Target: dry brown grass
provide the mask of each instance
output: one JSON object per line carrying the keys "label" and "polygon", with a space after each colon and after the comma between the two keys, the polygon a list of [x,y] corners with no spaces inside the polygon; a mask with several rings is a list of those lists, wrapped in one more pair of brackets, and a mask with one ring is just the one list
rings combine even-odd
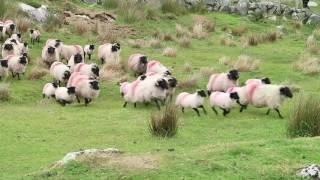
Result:
{"label": "dry brown grass", "polygon": [[153,38],[149,40],[148,45],[149,46],[153,48],[161,48],[162,46],[161,41],[160,40],[156,38]]}
{"label": "dry brown grass", "polygon": [[97,33],[98,34],[97,39],[99,42],[103,43],[107,42],[112,43],[118,42],[119,35],[114,31],[112,31],[112,29],[111,25],[109,25],[97,23],[96,26],[96,30],[95,30]]}
{"label": "dry brown grass", "polygon": [[31,71],[28,76],[28,79],[31,80],[37,80],[41,79],[48,74],[49,74],[49,70],[40,66],[35,66]]}
{"label": "dry brown grass", "polygon": [[125,66],[122,64],[105,64],[102,68],[101,72],[100,73],[100,79],[103,81],[119,82],[119,80],[123,78],[125,76],[126,70]]}
{"label": "dry brown grass", "polygon": [[139,49],[147,46],[147,45],[146,41],[139,39],[135,39],[137,40],[130,39],[129,41],[128,39],[128,44],[133,48]]}
{"label": "dry brown grass", "polygon": [[186,37],[190,37],[191,34],[190,33],[187,28],[185,28],[181,25],[180,24],[176,24],[176,37],[179,38]]}
{"label": "dry brown grass", "polygon": [[20,17],[15,19],[17,20],[15,21],[17,26],[17,28],[19,32],[23,33],[27,32],[30,28],[32,24],[30,23],[32,23],[30,19],[25,17]]}
{"label": "dry brown grass", "polygon": [[220,44],[224,46],[228,46],[232,47],[236,46],[236,43],[230,36],[226,35],[222,35],[220,38]]}
{"label": "dry brown grass", "polygon": [[74,25],[75,30],[77,34],[82,35],[87,34],[90,30],[90,28],[82,23],[83,22],[76,22]]}
{"label": "dry brown grass", "polygon": [[316,57],[308,55],[303,55],[298,61],[293,64],[293,68],[302,72],[305,74],[310,75],[315,75],[320,73],[320,59]]}
{"label": "dry brown grass", "polygon": [[190,48],[191,44],[191,40],[187,37],[182,37],[184,38],[179,39],[179,43],[180,47],[185,48]]}
{"label": "dry brown grass", "polygon": [[186,73],[188,73],[192,72],[193,68],[191,64],[187,63],[185,63],[182,68],[182,71]]}
{"label": "dry brown grass", "polygon": [[238,26],[240,27],[235,27],[231,29],[231,34],[234,36],[241,36],[245,33],[246,33],[248,29],[247,28],[246,26]]}
{"label": "dry brown grass", "polygon": [[268,32],[265,36],[265,38],[264,36],[265,41],[271,42],[272,43],[276,41],[278,37],[277,32],[273,31],[272,32]]}
{"label": "dry brown grass", "polygon": [[303,27],[303,23],[299,21],[294,21],[293,24],[292,24],[294,29],[298,29],[299,30]]}
{"label": "dry brown grass", "polygon": [[306,48],[307,52],[311,53],[312,54],[318,54],[319,52],[318,44],[317,41],[316,37],[313,35],[311,35],[307,38],[306,43]]}
{"label": "dry brown grass", "polygon": [[183,89],[196,88],[198,85],[198,81],[200,80],[200,76],[196,74],[194,75],[192,75],[183,80],[182,80],[179,82],[177,87]]}
{"label": "dry brown grass", "polygon": [[196,24],[193,26],[192,33],[192,37],[198,39],[203,39],[207,37],[208,35],[208,34],[204,29],[202,24]]}
{"label": "dry brown grass", "polygon": [[217,73],[217,70],[215,68],[209,67],[203,67],[201,68],[200,69],[200,73],[202,76],[207,78],[211,76],[212,74]]}
{"label": "dry brown grass", "polygon": [[0,100],[3,101],[8,101],[10,99],[10,95],[9,84],[5,83],[0,83]]}
{"label": "dry brown grass", "polygon": [[257,46],[259,44],[260,40],[259,38],[260,38],[258,35],[254,34],[250,35],[247,37],[247,45],[252,46]]}
{"label": "dry brown grass", "polygon": [[169,33],[163,33],[160,35],[160,39],[163,41],[175,41],[174,37]]}
{"label": "dry brown grass", "polygon": [[224,56],[219,59],[219,64],[226,65],[224,66],[229,66],[231,62],[231,61],[230,57],[228,57]]}
{"label": "dry brown grass", "polygon": [[260,66],[260,61],[253,58],[247,55],[240,55],[237,60],[232,66],[235,70],[236,69],[241,72],[247,72],[259,70]]}
{"label": "dry brown grass", "polygon": [[200,24],[206,32],[211,32],[215,31],[215,23],[212,21],[208,19],[204,16],[199,15],[195,15],[194,17],[193,15],[193,21],[195,25]]}
{"label": "dry brown grass", "polygon": [[172,57],[176,57],[177,54],[177,50],[174,48],[168,47],[166,48],[165,48],[162,54],[163,56]]}

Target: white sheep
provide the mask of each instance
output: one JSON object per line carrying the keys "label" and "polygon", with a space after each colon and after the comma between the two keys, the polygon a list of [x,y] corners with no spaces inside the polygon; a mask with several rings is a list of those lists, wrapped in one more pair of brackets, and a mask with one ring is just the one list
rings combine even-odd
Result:
{"label": "white sheep", "polygon": [[54,82],[52,83],[47,83],[44,85],[42,93],[44,99],[46,96],[48,99],[52,97],[53,98],[55,98],[55,92],[58,87],[58,85]]}
{"label": "white sheep", "polygon": [[133,54],[129,57],[128,61],[128,65],[129,69],[133,71],[135,74],[136,75],[141,75],[145,73],[146,73],[148,60],[146,55],[141,54],[137,53],[139,54]]}
{"label": "white sheep", "polygon": [[101,61],[102,64],[106,63],[109,64],[119,64],[120,62],[120,54],[121,50],[120,45],[119,43],[115,43],[111,44],[112,43],[105,43],[107,44],[100,45],[98,49],[98,57]]}
{"label": "white sheep", "polygon": [[25,72],[26,67],[28,63],[28,60],[26,56],[22,56],[10,55],[8,56],[7,56],[6,60],[8,60],[8,70],[11,72],[13,79],[16,75],[20,81],[20,74],[24,74]]}
{"label": "white sheep", "polygon": [[236,92],[238,94],[239,98],[238,104],[241,106],[240,111],[241,112],[246,109],[249,103],[248,93],[252,87],[252,85],[245,85],[247,86],[237,87],[231,87],[225,92],[229,93],[233,93]]}
{"label": "white sheep", "polygon": [[19,49],[16,43],[9,41],[11,42],[5,42],[2,46],[2,58],[5,58],[10,55],[19,55],[20,53]]}
{"label": "white sheep", "polygon": [[40,43],[40,38],[41,34],[39,30],[33,29],[30,30],[30,34],[29,37],[30,35],[30,40],[32,44],[36,44],[34,43],[36,42]]}
{"label": "white sheep", "polygon": [[47,46],[51,46],[59,49],[60,50],[62,42],[60,41],[62,40],[56,39],[49,39],[47,40],[45,45]]}
{"label": "white sheep", "polygon": [[5,33],[4,22],[2,21],[0,21],[0,40],[3,40],[5,37]]}
{"label": "white sheep", "polygon": [[97,64],[93,63],[91,64],[79,63],[74,66],[73,72],[78,72],[82,74],[83,75],[88,75],[86,76],[92,77],[96,79],[99,77],[99,68]]}
{"label": "white sheep", "polygon": [[263,77],[265,78],[257,79],[248,79],[245,83],[246,85],[254,83],[255,84],[271,84],[271,80],[267,77]]}
{"label": "white sheep", "polygon": [[4,29],[5,33],[4,34],[9,36],[9,37],[16,32],[16,27],[15,23],[11,20],[5,20],[4,23]]}
{"label": "white sheep", "polygon": [[63,106],[67,105],[65,104],[70,104],[74,101],[76,97],[75,96],[75,87],[67,87],[69,88],[63,87],[58,87],[55,92],[55,97],[57,102],[61,104]]}
{"label": "white sheep", "polygon": [[53,46],[47,46],[47,45],[43,47],[41,56],[42,60],[43,61],[50,67],[52,63],[57,62],[55,61],[60,61],[60,55],[56,48]]}
{"label": "white sheep", "polygon": [[14,46],[14,50],[10,53],[14,53],[16,55],[20,55],[27,54],[28,52],[28,43],[24,42],[24,43],[19,41],[19,40],[13,38],[9,38],[3,43],[6,44],[12,44]]}
{"label": "white sheep", "polygon": [[12,34],[10,38],[13,39],[14,39],[21,43],[22,41],[21,34],[19,33],[15,33],[13,34]]}
{"label": "white sheep", "polygon": [[68,61],[68,65],[70,68],[71,72],[73,72],[74,68],[75,65],[79,63],[83,63],[84,61],[83,62],[83,57],[82,55],[78,53],[79,54],[72,55]]}
{"label": "white sheep", "polygon": [[91,60],[91,57],[94,51],[95,47],[95,46],[91,44],[92,45],[85,45],[84,48],[84,60],[87,54],[88,55],[88,59]]}
{"label": "white sheep", "polygon": [[212,110],[217,114],[218,114],[217,109],[216,111],[215,107],[218,107],[223,110],[223,115],[226,116],[229,112],[230,114],[231,109],[235,107],[237,102],[238,104],[239,102],[239,96],[237,92],[226,93],[224,92],[220,92],[216,91],[218,92],[212,92],[209,99]]}
{"label": "white sheep", "polygon": [[153,72],[156,73],[167,75],[171,75],[171,73],[167,67],[166,67],[158,61],[154,60],[150,61],[149,61],[147,65],[147,69],[146,72],[149,73]]}
{"label": "white sheep", "polygon": [[53,78],[58,82],[59,86],[61,85],[61,82],[67,82],[71,75],[71,71],[70,71],[69,67],[61,62],[56,62],[52,63],[52,64],[50,68],[50,73]]}
{"label": "white sheep", "polygon": [[66,45],[62,43],[61,44],[61,49],[60,54],[62,59],[64,59],[68,61],[73,55],[79,54],[82,56],[82,60],[83,58],[84,52],[81,46],[79,45]]}
{"label": "white sheep", "polygon": [[232,70],[227,73],[214,74],[210,76],[209,83],[208,81],[207,88],[207,89],[209,96],[211,92],[216,91],[226,92],[228,88],[236,86],[238,86],[238,84],[239,74],[237,70]]}
{"label": "white sheep", "polygon": [[269,114],[271,110],[275,110],[278,114],[280,118],[283,118],[279,110],[279,109],[283,102],[286,98],[292,98],[293,96],[292,92],[291,91],[288,87],[280,85],[272,85],[266,84],[268,85],[257,85],[251,90],[249,94],[250,104],[257,108],[268,107],[267,115]]}
{"label": "white sheep", "polygon": [[0,60],[0,79],[1,81],[3,77],[4,78],[8,76],[8,60]]}
{"label": "white sheep", "polygon": [[204,99],[206,96],[206,94],[204,90],[198,90],[198,91],[192,94],[185,92],[180,93],[177,97],[176,100],[175,105],[182,108],[182,112],[184,113],[184,109],[187,108],[191,108],[196,112],[199,117],[200,115],[198,108],[202,108],[204,113],[206,114],[206,111],[203,105],[204,103]]}

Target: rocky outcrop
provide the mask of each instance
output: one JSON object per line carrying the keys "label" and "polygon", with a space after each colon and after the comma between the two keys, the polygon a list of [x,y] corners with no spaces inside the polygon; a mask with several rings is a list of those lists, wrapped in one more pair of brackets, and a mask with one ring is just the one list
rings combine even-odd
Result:
{"label": "rocky outcrop", "polygon": [[42,5],[40,8],[35,8],[29,5],[24,3],[20,3],[19,6],[19,7],[22,11],[26,13],[34,20],[38,22],[45,22],[49,14],[47,7],[47,6]]}

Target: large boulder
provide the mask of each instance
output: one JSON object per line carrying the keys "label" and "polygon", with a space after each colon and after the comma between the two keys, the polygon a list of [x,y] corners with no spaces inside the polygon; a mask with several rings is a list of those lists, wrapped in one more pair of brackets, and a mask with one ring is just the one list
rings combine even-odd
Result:
{"label": "large boulder", "polygon": [[20,3],[19,6],[19,7],[23,12],[27,13],[30,17],[36,21],[41,22],[45,22],[49,14],[47,7],[48,6],[43,5],[42,4],[40,8],[35,8],[29,5],[24,3]]}
{"label": "large boulder", "polygon": [[237,6],[237,10],[239,11],[240,15],[246,15],[248,14],[249,6],[249,0],[239,0]]}
{"label": "large boulder", "polygon": [[318,26],[320,25],[320,15],[314,14],[312,14],[307,21],[307,23],[306,24]]}

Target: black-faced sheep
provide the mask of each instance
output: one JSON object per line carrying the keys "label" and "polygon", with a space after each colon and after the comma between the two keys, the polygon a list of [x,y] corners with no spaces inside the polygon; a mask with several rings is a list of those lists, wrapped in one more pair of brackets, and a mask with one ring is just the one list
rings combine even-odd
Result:
{"label": "black-faced sheep", "polygon": [[211,92],[215,91],[226,92],[228,88],[238,86],[238,84],[239,74],[237,70],[232,70],[227,73],[214,74],[210,76],[209,83],[208,81],[207,88],[207,89],[209,96]]}
{"label": "black-faced sheep", "polygon": [[202,108],[204,113],[206,114],[206,111],[203,105],[204,103],[204,99],[206,96],[206,94],[204,90],[198,90],[198,91],[192,94],[185,92],[180,93],[177,97],[176,100],[175,105],[182,108],[182,112],[184,113],[184,109],[187,108],[191,108],[196,112],[199,117],[200,115],[198,108]]}
{"label": "black-faced sheep", "polygon": [[112,43],[105,43],[107,44],[100,45],[98,49],[98,57],[101,61],[102,64],[106,63],[111,64],[119,64],[120,62],[120,54],[121,50],[120,45],[119,43],[115,43],[111,44]]}

